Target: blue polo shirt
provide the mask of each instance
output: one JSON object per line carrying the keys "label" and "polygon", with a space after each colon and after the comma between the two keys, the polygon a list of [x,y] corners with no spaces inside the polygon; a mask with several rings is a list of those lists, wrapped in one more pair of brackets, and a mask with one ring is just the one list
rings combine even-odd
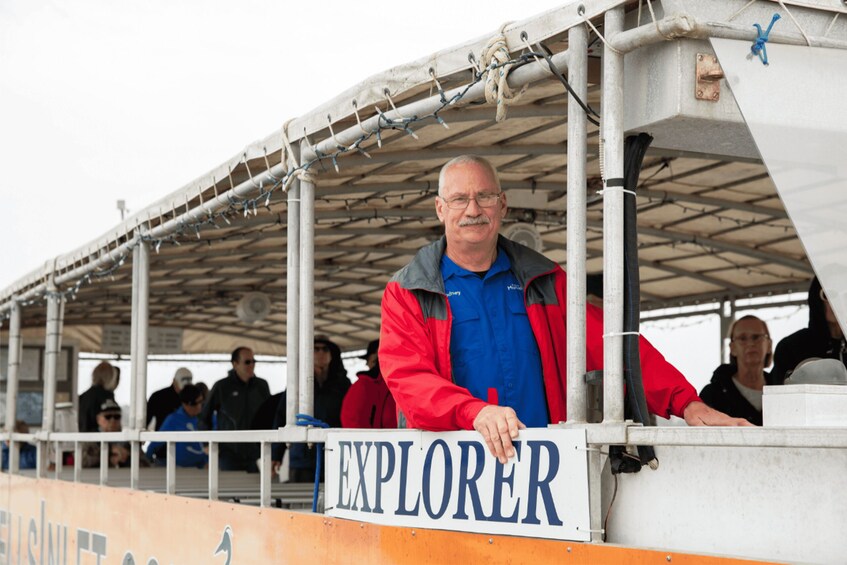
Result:
{"label": "blue polo shirt", "polygon": [[454,382],[469,390],[473,396],[493,404],[512,407],[521,421],[528,427],[546,427],[549,423],[540,356],[526,312],[523,289],[510,269],[511,265],[505,253],[499,252],[496,260],[484,277],[460,267],[445,255],[441,259],[440,268],[452,314],[451,341],[450,350]]}

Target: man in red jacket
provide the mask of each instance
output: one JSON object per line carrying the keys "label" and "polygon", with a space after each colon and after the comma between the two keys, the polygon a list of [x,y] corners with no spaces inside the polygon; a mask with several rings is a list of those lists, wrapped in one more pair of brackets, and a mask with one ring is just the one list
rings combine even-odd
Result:
{"label": "man in red jacket", "polygon": [[[383,295],[380,364],[388,387],[411,427],[435,431],[475,429],[481,433],[491,452],[504,463],[515,454],[512,442],[522,428],[544,426],[566,420],[566,275],[562,269],[544,256],[497,234],[508,207],[495,169],[485,158],[463,155],[448,162],[441,170],[435,206],[438,218],[445,226],[445,237],[421,249],[412,261],[391,278]],[[683,417],[689,425],[746,425],[746,420],[731,418],[706,406],[686,379],[643,337],[640,343],[646,397],[650,412],[666,417],[673,415]],[[587,307],[587,370],[602,369],[602,310],[591,305]]]}

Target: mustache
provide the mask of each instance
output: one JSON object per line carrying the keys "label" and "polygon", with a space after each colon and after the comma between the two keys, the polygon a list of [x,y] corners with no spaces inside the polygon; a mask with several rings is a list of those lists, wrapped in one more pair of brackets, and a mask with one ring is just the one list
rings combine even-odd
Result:
{"label": "mustache", "polygon": [[477,225],[486,225],[491,223],[490,219],[487,216],[481,215],[479,216],[466,218],[460,221],[458,225],[461,227]]}

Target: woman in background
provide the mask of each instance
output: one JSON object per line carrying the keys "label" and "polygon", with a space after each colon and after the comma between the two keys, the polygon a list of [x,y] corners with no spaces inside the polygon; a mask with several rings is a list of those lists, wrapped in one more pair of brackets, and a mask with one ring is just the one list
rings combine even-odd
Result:
{"label": "woman in background", "polygon": [[765,370],[772,362],[772,343],[767,326],[763,320],[751,315],[736,320],[730,327],[728,336],[730,340],[730,363],[721,365],[714,371],[711,381],[700,393],[700,397],[708,406],[732,416],[746,419],[754,425],[762,425],[762,392],[764,384],[770,384],[768,374]]}

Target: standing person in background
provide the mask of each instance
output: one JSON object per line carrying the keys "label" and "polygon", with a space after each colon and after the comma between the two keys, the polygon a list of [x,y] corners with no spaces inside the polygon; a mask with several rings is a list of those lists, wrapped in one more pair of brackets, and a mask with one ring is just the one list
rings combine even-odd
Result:
{"label": "standing person in background", "polygon": [[181,404],[179,393],[184,386],[192,383],[193,376],[190,370],[184,367],[181,367],[176,370],[171,385],[154,392],[150,397],[147,404],[147,418],[146,425],[149,430],[151,423],[155,418],[155,431],[160,430],[166,417],[179,408]]}
{"label": "standing person in background", "polygon": [[341,423],[344,428],[397,428],[396,404],[381,374],[378,359],[379,340],[373,340],[368,344],[366,353],[362,358],[366,360],[369,370],[358,373],[358,380],[352,385],[344,398],[341,414]]}
{"label": "standing person in background", "polygon": [[[199,421],[201,429],[213,429],[213,422],[216,418],[216,429],[222,431],[247,430],[262,403],[270,397],[268,382],[255,375],[255,358],[252,350],[246,347],[238,347],[232,352],[231,359],[232,367],[227,376],[215,383],[199,417]],[[258,472],[256,461],[259,456],[259,445],[255,443],[221,443],[219,464],[220,470],[245,470],[249,472]]]}
{"label": "standing person in background", "polygon": [[[325,336],[319,335],[314,337],[314,417],[334,428],[341,428],[341,410],[344,397],[351,385],[344,367],[339,346]],[[289,465],[290,469],[289,478],[290,482],[310,482],[315,480],[317,450],[314,445],[296,443],[291,445]],[[282,393],[277,404],[276,414],[272,427],[275,429],[286,425],[286,394]],[[273,471],[277,474],[285,452],[285,444],[274,444],[272,453]]]}
{"label": "standing person in background", "polygon": [[107,361],[103,361],[95,367],[92,373],[92,386],[85,392],[79,396],[78,428],[79,432],[94,432],[98,431],[97,415],[101,407],[106,400],[114,400],[114,392],[120,381],[120,369],[112,365]]}
{"label": "standing person in background", "polygon": [[728,336],[730,340],[730,363],[721,365],[715,370],[710,383],[706,385],[700,393],[701,399],[709,406],[730,416],[743,418],[755,425],[762,426],[762,392],[769,376],[764,369],[770,366],[772,359],[772,343],[766,323],[755,316],[749,315],[736,320],[730,327]]}
{"label": "standing person in background", "polygon": [[781,384],[802,361],[811,358],[825,358],[836,359],[847,366],[847,343],[837,319],[817,277],[811,281],[808,296],[809,318],[808,326],[784,338],[778,343],[774,355],[774,367],[771,373],[771,381],[767,384]]}

